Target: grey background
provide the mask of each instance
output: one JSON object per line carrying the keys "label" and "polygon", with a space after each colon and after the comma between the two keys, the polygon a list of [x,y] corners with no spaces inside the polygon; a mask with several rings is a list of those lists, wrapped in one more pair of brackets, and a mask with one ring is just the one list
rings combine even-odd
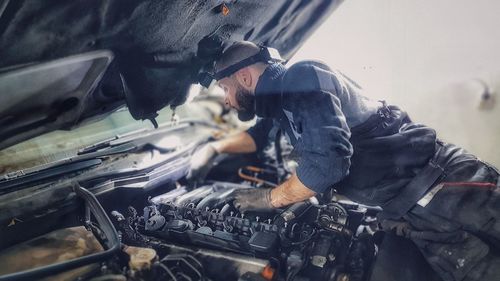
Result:
{"label": "grey background", "polygon": [[436,129],[440,138],[463,147],[483,159],[500,167],[500,154],[497,147],[500,137],[500,112],[497,93],[495,106],[489,110],[480,109],[481,96],[484,89],[476,79],[485,80],[494,92],[500,92],[500,5],[500,1],[488,0],[469,1],[461,0],[442,0],[438,1],[424,0],[350,0],[344,2],[301,48],[291,62],[307,59],[319,59],[342,71],[360,83],[365,90],[365,95],[377,99],[384,99],[407,110],[414,121],[426,124]]}

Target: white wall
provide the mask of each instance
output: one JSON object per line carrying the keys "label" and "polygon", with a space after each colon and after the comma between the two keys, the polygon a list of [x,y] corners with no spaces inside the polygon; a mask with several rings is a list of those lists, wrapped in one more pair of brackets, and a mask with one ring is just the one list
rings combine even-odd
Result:
{"label": "white wall", "polygon": [[497,103],[491,111],[478,109],[483,88],[475,79],[479,78],[489,83],[493,91],[500,92],[500,1],[488,0],[442,0],[438,1],[424,0],[347,0],[333,14],[310,38],[292,60],[319,59],[327,62],[330,66],[341,70],[362,85],[369,97],[384,99],[407,110],[414,121],[426,124],[436,129],[440,138],[466,148],[483,159],[500,167],[500,153],[497,144],[500,144],[500,101],[497,93]]}

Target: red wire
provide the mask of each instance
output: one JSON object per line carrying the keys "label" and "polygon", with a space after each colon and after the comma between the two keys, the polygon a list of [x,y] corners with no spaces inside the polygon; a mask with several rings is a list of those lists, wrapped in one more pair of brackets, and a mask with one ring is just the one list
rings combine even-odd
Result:
{"label": "red wire", "polygon": [[492,183],[484,182],[442,182],[443,186],[468,186],[487,187],[496,187],[496,184]]}

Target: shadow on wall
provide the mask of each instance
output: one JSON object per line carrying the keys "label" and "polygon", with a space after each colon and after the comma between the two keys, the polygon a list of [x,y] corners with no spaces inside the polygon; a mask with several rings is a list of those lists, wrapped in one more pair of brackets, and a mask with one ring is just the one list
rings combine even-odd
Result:
{"label": "shadow on wall", "polygon": [[500,80],[487,90],[484,86],[484,83],[477,80],[469,80],[471,81],[459,82],[450,84],[436,91],[427,93],[420,98],[427,100],[428,107],[418,103],[404,102],[406,111],[409,111],[414,121],[424,123],[436,129],[439,137],[445,141],[459,145],[484,160],[500,168],[500,154],[496,145],[500,140],[500,109],[498,105],[498,92],[494,90],[499,88],[500,84]]}

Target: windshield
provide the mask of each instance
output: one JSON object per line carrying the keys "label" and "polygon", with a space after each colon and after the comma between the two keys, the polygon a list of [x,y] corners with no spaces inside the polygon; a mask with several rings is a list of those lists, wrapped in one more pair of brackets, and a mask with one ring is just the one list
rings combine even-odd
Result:
{"label": "windshield", "polygon": [[[4,149],[0,151],[0,175],[2,175],[27,168],[48,163],[68,157],[75,156],[78,150],[87,146],[122,135],[130,133],[135,131],[155,128],[150,121],[136,121],[130,114],[126,108],[122,108],[99,121],[85,125],[70,131],[57,131],[51,132]],[[175,112],[170,108],[163,108],[156,119],[160,125],[187,119],[198,119],[206,121],[219,121],[214,117],[222,115],[222,99],[219,92],[216,90],[207,91],[193,100],[200,92],[200,87],[193,87],[191,96],[185,104],[176,108]]]}

